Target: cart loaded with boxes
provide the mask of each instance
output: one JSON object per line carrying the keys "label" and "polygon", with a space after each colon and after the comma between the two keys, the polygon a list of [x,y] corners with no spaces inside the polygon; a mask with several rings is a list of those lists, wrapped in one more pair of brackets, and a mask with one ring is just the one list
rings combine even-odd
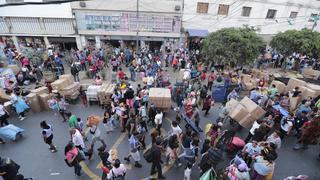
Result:
{"label": "cart loaded with boxes", "polygon": [[149,93],[149,104],[153,103],[155,106],[164,112],[168,112],[171,108],[171,103],[172,105],[171,98],[171,94],[170,89],[164,88],[150,88]]}
{"label": "cart loaded with boxes", "polygon": [[93,85],[88,86],[86,93],[87,99],[89,103],[93,102],[94,101],[99,102],[100,105],[104,106],[109,102],[111,102],[111,96],[114,91],[114,90],[116,86],[115,84],[102,84],[101,86]]}

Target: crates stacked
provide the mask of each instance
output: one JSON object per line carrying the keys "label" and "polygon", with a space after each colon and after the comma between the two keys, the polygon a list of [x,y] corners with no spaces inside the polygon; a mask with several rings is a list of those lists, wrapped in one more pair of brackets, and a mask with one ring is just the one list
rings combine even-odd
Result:
{"label": "crates stacked", "polygon": [[165,88],[150,88],[149,93],[149,104],[152,103],[158,108],[159,108],[166,112],[170,110],[172,102],[171,101],[171,94],[169,89]]}
{"label": "crates stacked", "polygon": [[114,91],[114,90],[116,86],[115,84],[103,84],[99,89],[97,92],[98,100],[99,98],[100,105],[104,105],[111,101],[111,98],[110,97]]}

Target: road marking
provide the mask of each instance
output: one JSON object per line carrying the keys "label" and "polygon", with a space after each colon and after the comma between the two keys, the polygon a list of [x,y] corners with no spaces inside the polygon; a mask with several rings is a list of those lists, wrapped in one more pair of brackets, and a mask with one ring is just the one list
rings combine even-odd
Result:
{"label": "road marking", "polygon": [[[111,148],[112,149],[117,149],[118,147],[125,138],[126,136],[127,138],[127,133],[122,133],[120,137],[119,135],[119,137],[116,142],[115,142]],[[102,167],[102,161],[95,167],[99,169]]]}
{"label": "road marking", "polygon": [[[169,170],[171,169],[174,163],[173,164],[167,165],[165,165],[162,169],[162,174],[164,174]],[[145,178],[140,179],[142,180],[146,180],[148,178],[153,178],[157,179],[157,173],[153,174]]]}
{"label": "road marking", "polygon": [[81,167],[85,174],[89,176],[92,180],[101,180],[101,178],[91,171],[88,167],[84,161],[82,161],[79,163]]}

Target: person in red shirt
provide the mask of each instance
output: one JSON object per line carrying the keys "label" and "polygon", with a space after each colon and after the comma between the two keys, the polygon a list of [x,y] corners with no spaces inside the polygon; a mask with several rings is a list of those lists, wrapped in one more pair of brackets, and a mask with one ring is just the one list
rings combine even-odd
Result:
{"label": "person in red shirt", "polygon": [[214,70],[212,70],[210,74],[208,76],[208,85],[207,86],[210,91],[212,88],[213,83],[216,78],[216,76],[214,72]]}
{"label": "person in red shirt", "polygon": [[118,77],[120,80],[124,80],[126,76],[126,75],[122,70],[122,68],[119,68],[119,72],[117,73]]}
{"label": "person in red shirt", "polygon": [[202,78],[200,79],[204,81],[206,78],[206,74],[204,70],[203,72],[202,72],[200,77]]}

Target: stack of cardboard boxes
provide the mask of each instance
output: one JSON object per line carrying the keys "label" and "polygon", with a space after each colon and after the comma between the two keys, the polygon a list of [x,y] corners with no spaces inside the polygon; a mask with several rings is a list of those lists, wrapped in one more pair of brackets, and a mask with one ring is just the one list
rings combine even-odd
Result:
{"label": "stack of cardboard boxes", "polygon": [[60,94],[66,98],[71,99],[76,99],[79,95],[80,84],[78,82],[74,82],[73,77],[73,76],[69,74],[64,74],[66,75],[62,75],[58,77],[60,78],[52,83],[51,84],[53,90],[57,90]]}
{"label": "stack of cardboard boxes", "polygon": [[115,84],[103,84],[99,89],[97,92],[97,94],[99,101],[101,105],[104,105],[111,101],[111,98],[110,97],[114,91],[114,90],[116,86]]}
{"label": "stack of cardboard boxes", "polygon": [[235,102],[228,102],[228,107],[229,105],[231,110],[229,114],[229,115],[232,119],[236,121],[242,126],[246,128],[250,128],[254,121],[261,118],[266,112],[258,105],[247,97],[244,97],[241,101],[237,103]]}
{"label": "stack of cardboard boxes", "polygon": [[39,112],[43,110],[48,110],[50,109],[47,102],[48,101],[50,97],[49,92],[47,87],[43,86],[36,89],[31,90],[31,93],[26,96],[26,100],[29,105],[31,110],[34,112]]}
{"label": "stack of cardboard boxes", "polygon": [[320,71],[314,70],[311,68],[304,68],[302,73],[303,77],[308,78],[314,79],[316,80],[318,79],[320,75]]}
{"label": "stack of cardboard boxes", "polygon": [[171,107],[171,93],[169,89],[165,88],[150,88],[149,93],[149,101],[150,103],[154,103],[154,105],[158,108],[162,109],[164,111],[168,111]]}
{"label": "stack of cardboard boxes", "polygon": [[283,83],[279,81],[273,80],[271,84],[272,86],[274,84],[278,90],[279,93],[284,93],[286,90],[286,85]]}

